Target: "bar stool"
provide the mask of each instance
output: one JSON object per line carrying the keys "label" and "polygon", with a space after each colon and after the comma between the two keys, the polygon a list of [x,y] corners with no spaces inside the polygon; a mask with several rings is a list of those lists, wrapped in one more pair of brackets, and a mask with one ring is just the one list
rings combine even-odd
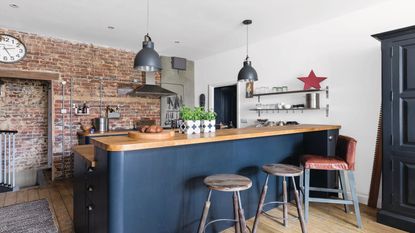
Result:
{"label": "bar stool", "polygon": [[[255,233],[257,230],[259,218],[262,213],[273,218],[275,218],[263,211],[263,207],[267,205],[274,204],[283,204],[283,221],[285,227],[288,223],[288,201],[287,184],[286,177],[290,177],[293,183],[296,205],[301,227],[303,233],[307,232],[306,226],[304,221],[303,214],[301,207],[301,202],[299,197],[299,193],[296,186],[295,177],[300,176],[303,172],[301,168],[296,166],[284,164],[267,164],[262,167],[262,170],[267,174],[265,182],[262,189],[261,194],[253,227],[252,232]],[[276,201],[264,203],[266,196],[268,188],[268,181],[270,175],[283,177],[283,201]]]}
{"label": "bar stool", "polygon": [[[303,184],[303,176],[300,180],[300,187],[304,190],[305,214],[305,221],[308,221],[309,202],[344,204],[346,213],[348,213],[348,205],[353,204],[357,221],[358,228],[362,228],[361,216],[360,215],[359,205],[355,188],[355,179],[354,175],[356,147],[357,141],[350,137],[339,135],[336,145],[336,156],[326,157],[328,156],[312,155],[304,155],[301,159],[301,163],[305,170],[304,174],[305,178],[304,177],[305,187]],[[310,169],[338,171],[340,180],[340,189],[333,189],[314,187],[310,187]],[[343,197],[343,200],[339,199],[321,198],[315,198],[309,197],[309,191],[315,191],[337,193],[341,193]],[[346,173],[348,176],[348,180],[352,197],[351,201],[347,198],[346,183]]]}
{"label": "bar stool", "polygon": [[[198,233],[204,233],[206,228],[211,224],[216,222],[225,221],[230,221],[235,222],[235,233],[248,233],[247,229],[246,222],[243,209],[241,204],[240,191],[247,190],[252,186],[252,181],[248,178],[243,176],[232,174],[217,174],[215,175],[209,176],[204,179],[204,184],[209,188],[209,192],[208,197],[205,203],[203,212],[198,229]],[[217,219],[206,223],[211,203],[210,201],[213,190],[217,191],[226,192],[233,192],[233,199],[234,211],[235,219]]]}

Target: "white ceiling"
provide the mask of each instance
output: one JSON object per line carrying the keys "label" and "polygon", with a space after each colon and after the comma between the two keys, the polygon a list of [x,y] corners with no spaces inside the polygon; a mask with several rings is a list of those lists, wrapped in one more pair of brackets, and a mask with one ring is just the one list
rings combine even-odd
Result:
{"label": "white ceiling", "polygon": [[[245,45],[245,28],[240,22],[248,17],[254,21],[250,29],[250,43],[264,38],[313,24],[387,0],[217,0],[150,0],[150,35],[155,43],[156,49],[161,55],[179,56],[195,60],[227,50]],[[38,34],[134,51],[138,51],[141,47],[141,42],[146,31],[146,0],[45,0],[0,0],[0,27],[15,29],[27,32],[33,32]],[[17,4],[20,8],[11,8],[8,4]],[[109,30],[106,26],[114,26],[115,30]],[[181,41],[180,45],[173,42],[177,40]]]}

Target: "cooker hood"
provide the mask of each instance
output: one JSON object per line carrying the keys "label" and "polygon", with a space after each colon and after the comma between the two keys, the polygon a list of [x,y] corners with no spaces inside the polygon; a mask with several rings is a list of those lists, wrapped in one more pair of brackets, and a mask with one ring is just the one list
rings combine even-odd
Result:
{"label": "cooker hood", "polygon": [[176,93],[164,88],[163,88],[155,83],[155,73],[153,72],[143,72],[143,83],[145,84],[137,84],[133,83],[133,85],[132,90],[126,95],[133,96],[169,96],[176,95]]}

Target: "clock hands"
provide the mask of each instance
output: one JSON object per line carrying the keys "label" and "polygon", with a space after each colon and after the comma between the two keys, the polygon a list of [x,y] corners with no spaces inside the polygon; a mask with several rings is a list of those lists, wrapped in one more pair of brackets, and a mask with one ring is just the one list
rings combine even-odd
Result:
{"label": "clock hands", "polygon": [[8,50],[4,47],[3,48],[7,53],[10,57],[11,55]]}

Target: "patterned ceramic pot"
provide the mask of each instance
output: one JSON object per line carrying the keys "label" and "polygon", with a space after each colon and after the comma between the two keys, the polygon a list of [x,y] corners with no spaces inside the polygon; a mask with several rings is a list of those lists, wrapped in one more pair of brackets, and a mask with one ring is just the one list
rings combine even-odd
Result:
{"label": "patterned ceramic pot", "polygon": [[201,131],[201,121],[199,120],[194,121],[192,120],[186,120],[188,121],[184,121],[184,122],[180,127],[181,132],[185,134],[199,134]]}
{"label": "patterned ceramic pot", "polygon": [[216,120],[202,120],[201,123],[201,131],[205,133],[215,132],[216,127],[215,129]]}

